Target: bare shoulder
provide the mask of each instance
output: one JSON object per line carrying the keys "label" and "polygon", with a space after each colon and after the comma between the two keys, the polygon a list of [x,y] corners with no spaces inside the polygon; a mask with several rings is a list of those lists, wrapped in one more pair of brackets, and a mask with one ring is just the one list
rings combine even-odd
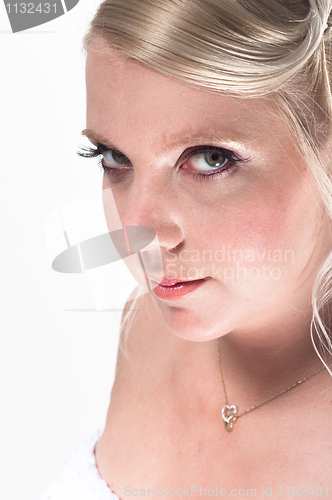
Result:
{"label": "bare shoulder", "polygon": [[156,303],[150,295],[146,294],[133,301],[131,296],[127,302],[123,312],[124,324],[121,333],[117,362],[117,367],[104,431],[95,448],[96,463],[101,477],[105,479],[110,488],[121,498],[122,485],[128,476],[128,470],[132,476],[137,467],[136,455],[142,457],[142,451],[145,443],[152,439],[153,433],[149,427],[149,439],[144,431],[147,421],[156,421],[147,417],[152,410],[151,403],[151,396],[156,393],[156,383],[164,378],[157,361],[161,359],[165,342],[173,335],[168,329]]}
{"label": "bare shoulder", "polygon": [[164,381],[164,373],[160,361],[163,357],[167,343],[171,343],[174,336],[169,330],[153,297],[147,294],[133,301],[131,296],[127,302],[123,312],[123,319],[130,312],[126,327],[122,329],[118,354],[116,374],[112,390],[105,428],[95,450],[96,459],[101,476],[107,478],[110,470],[115,478],[120,474],[119,468],[124,467],[135,448],[138,454],[142,444],[138,441],[137,429],[141,429],[145,425],[148,412],[151,411],[151,396],[156,393],[156,386]]}

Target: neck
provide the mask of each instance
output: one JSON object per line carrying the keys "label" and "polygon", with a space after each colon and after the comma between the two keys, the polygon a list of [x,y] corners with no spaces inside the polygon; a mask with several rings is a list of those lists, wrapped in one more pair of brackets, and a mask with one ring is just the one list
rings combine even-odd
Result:
{"label": "neck", "polygon": [[[303,311],[298,312],[294,310],[293,314],[287,316],[287,322],[270,323],[269,327],[252,329],[248,327],[231,332],[220,338],[220,357],[223,376],[229,403],[238,405],[240,412],[276,394],[313,373],[320,368],[322,364],[313,346],[310,334],[310,326],[311,314],[304,316]],[[172,351],[174,356],[172,366],[175,373],[174,378],[176,385],[184,377],[182,386],[189,387],[193,382],[192,371],[195,366],[195,391],[208,401],[210,406],[216,394],[222,394],[218,363],[218,339],[207,342],[189,342],[177,339],[178,349]],[[314,344],[319,345],[317,337]],[[216,404],[221,404],[217,398]],[[319,374],[315,379],[323,375]]]}
{"label": "neck", "polygon": [[[306,317],[301,313],[294,312],[293,317],[287,319],[287,327],[281,323],[270,326],[268,330],[254,331],[234,331],[220,339],[220,359],[226,390],[230,401],[234,398],[238,398],[244,407],[250,406],[275,394],[312,374],[322,366],[321,362],[312,343],[310,332],[310,315]],[[316,346],[320,345],[316,336],[314,340]]]}

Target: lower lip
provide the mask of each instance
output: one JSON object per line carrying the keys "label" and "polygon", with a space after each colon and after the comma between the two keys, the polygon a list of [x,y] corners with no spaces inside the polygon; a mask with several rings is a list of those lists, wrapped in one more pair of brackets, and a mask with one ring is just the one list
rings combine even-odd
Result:
{"label": "lower lip", "polygon": [[159,298],[163,300],[170,301],[174,301],[179,300],[187,296],[192,293],[199,288],[205,283],[207,279],[202,279],[185,282],[180,282],[172,286],[163,286],[158,283],[155,287],[156,282],[152,281],[150,282],[154,285],[151,288],[154,294]]}

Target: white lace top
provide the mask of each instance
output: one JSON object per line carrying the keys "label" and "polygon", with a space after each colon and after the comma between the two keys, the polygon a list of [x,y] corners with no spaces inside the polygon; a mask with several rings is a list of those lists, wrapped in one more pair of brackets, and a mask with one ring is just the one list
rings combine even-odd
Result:
{"label": "white lace top", "polygon": [[79,444],[75,453],[66,461],[61,475],[59,479],[51,481],[46,492],[40,498],[40,500],[119,500],[117,496],[111,491],[104,480],[102,480],[97,469],[94,454],[94,447],[100,436],[101,431],[94,431],[83,440]]}

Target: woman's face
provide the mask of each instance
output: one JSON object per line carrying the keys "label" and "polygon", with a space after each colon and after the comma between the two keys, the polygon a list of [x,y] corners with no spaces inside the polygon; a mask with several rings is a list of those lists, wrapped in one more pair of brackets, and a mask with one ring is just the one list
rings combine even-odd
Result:
{"label": "woman's face", "polygon": [[232,331],[260,330],[276,321],[283,321],[292,310],[306,310],[310,305],[310,294],[317,270],[327,252],[327,220],[314,184],[286,126],[267,100],[233,98],[189,86],[114,53],[110,56],[93,50],[103,48],[103,42],[93,42],[87,58],[87,129],[85,133],[95,145],[102,144],[105,170],[103,188],[111,188],[123,226],[147,226],[153,228],[158,235],[164,270],[149,273],[153,287],[165,277],[191,282],[170,286],[174,283],[166,278],[153,292],[167,324],[176,335],[190,340],[208,340]]}

